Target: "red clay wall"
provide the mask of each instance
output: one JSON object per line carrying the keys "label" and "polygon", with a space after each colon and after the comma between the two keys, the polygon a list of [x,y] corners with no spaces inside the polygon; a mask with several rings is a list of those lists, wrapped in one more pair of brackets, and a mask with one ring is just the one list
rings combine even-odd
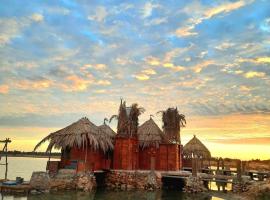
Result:
{"label": "red clay wall", "polygon": [[[77,170],[79,171],[88,170],[95,170],[93,171],[105,169],[110,169],[111,161],[111,159],[110,158],[106,158],[106,155],[101,151],[97,151],[91,150],[89,147],[87,150],[87,155],[86,153],[86,149],[72,148],[70,152],[70,157],[69,159],[65,159],[61,158],[61,167],[63,168],[71,163],[69,162],[72,161],[76,161],[78,162],[77,166]],[[86,165],[85,163],[86,160]]]}
{"label": "red clay wall", "polygon": [[133,170],[138,169],[138,157],[139,159],[138,152],[138,142],[137,138],[125,138],[117,137],[115,140],[114,154],[113,167],[115,169]]}
{"label": "red clay wall", "polygon": [[[143,170],[149,170],[154,166],[155,170],[162,170],[167,171],[171,170],[173,171],[181,169],[182,165],[181,152],[181,146],[176,144],[162,144],[157,148],[150,147],[148,148],[140,149],[139,154],[139,168]],[[152,166],[151,168],[151,162],[153,162]]]}

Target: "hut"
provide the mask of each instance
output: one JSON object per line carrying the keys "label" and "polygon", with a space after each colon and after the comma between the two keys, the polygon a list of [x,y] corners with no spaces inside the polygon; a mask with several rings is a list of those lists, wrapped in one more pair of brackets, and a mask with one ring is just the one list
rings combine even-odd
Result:
{"label": "hut", "polygon": [[87,170],[94,171],[106,169],[110,169],[111,163],[111,158],[110,153],[113,149],[113,143],[114,135],[113,131],[107,125],[97,126],[90,121],[90,120],[86,118],[82,118],[76,122],[62,129],[50,134],[42,140],[36,145],[35,150],[42,144],[47,141],[50,141],[46,151],[51,153],[52,149],[57,149],[61,150],[61,159],[59,163],[49,161],[47,167],[48,171],[54,171],[60,168],[66,168],[75,169],[78,171],[82,171]]}
{"label": "hut", "polygon": [[192,166],[192,160],[194,157],[197,161],[198,159],[198,170],[202,169],[204,167],[203,165],[204,161],[209,161],[211,158],[211,154],[210,152],[204,144],[194,135],[192,139],[183,147],[183,167],[187,168],[191,168]]}
{"label": "hut", "polygon": [[163,171],[174,170],[179,170],[181,161],[180,158],[179,145],[171,142],[167,139],[165,134],[161,130],[150,116],[150,119],[143,123],[138,129],[139,151],[139,169],[146,170],[159,170]]}
{"label": "hut", "polygon": [[139,150],[139,168],[145,170],[154,169],[159,170],[160,168],[160,145],[165,143],[165,137],[162,131],[161,130],[151,117],[150,118],[150,119],[143,123],[138,129]]}

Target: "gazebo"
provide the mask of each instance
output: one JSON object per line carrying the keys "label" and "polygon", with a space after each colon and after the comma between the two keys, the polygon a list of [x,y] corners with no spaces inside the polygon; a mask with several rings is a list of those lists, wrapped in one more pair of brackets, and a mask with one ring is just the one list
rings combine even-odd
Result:
{"label": "gazebo", "polygon": [[52,162],[48,161],[47,169],[53,171],[63,168],[75,169],[78,171],[89,170],[93,171],[105,169],[110,169],[111,157],[107,156],[109,151],[113,150],[113,142],[114,136],[113,132],[107,125],[97,126],[91,122],[88,118],[84,117],[76,122],[62,129],[50,134],[39,142],[35,147],[34,151],[44,143],[44,142],[49,141],[49,144],[46,151],[51,153],[52,149],[57,149],[61,150],[61,159],[60,163]]}
{"label": "gazebo", "polygon": [[192,160],[200,161],[202,162],[196,162],[196,166],[198,163],[198,165],[196,168],[200,169],[199,170],[203,168],[203,161],[206,160],[210,161],[211,157],[211,153],[210,152],[204,144],[194,135],[192,139],[183,147],[183,167],[192,167]]}

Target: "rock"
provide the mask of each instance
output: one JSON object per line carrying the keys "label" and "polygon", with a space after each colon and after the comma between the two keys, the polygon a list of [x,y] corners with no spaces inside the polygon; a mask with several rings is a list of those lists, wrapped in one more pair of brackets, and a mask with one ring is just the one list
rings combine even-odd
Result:
{"label": "rock", "polygon": [[36,190],[46,190],[50,189],[50,178],[48,173],[39,171],[37,172],[33,172],[30,180],[30,186]]}
{"label": "rock", "polygon": [[183,190],[184,192],[191,193],[198,193],[203,192],[208,190],[204,187],[204,186],[203,182],[200,177],[195,177],[191,176],[187,178],[186,184]]}
{"label": "rock", "polygon": [[118,188],[122,190],[141,189],[149,190],[153,190],[161,188],[162,183],[161,182],[161,174],[153,171],[149,173],[149,171],[112,171],[108,173],[107,174],[105,178],[105,185],[109,188]]}
{"label": "rock", "polygon": [[85,172],[86,173],[81,173],[77,175],[75,182],[76,182],[76,188],[80,190],[82,190],[86,192],[90,192],[91,191],[95,188],[96,188],[96,181],[95,177],[93,173]]}

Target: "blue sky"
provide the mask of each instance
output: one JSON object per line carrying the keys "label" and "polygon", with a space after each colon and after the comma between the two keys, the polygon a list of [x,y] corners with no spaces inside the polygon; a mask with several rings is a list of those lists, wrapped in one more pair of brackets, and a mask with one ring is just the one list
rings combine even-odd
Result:
{"label": "blue sky", "polygon": [[[9,132],[10,137],[40,138],[47,134],[45,130],[31,134],[28,129],[24,131],[20,128],[48,128],[48,131],[64,126],[86,115],[95,123],[101,124],[104,118],[116,113],[121,96],[130,103],[136,102],[145,107],[146,112],[141,118],[141,123],[151,115],[170,106],[178,106],[182,113],[186,115],[188,123],[185,134],[190,135],[195,133],[208,140],[244,138],[266,138],[263,143],[270,143],[270,134],[265,126],[269,123],[270,103],[270,2],[266,0],[170,1],[93,1],[80,0],[42,1],[0,0],[0,130]],[[217,124],[222,123],[223,118],[234,119],[236,115],[241,115],[235,122],[235,130],[226,135],[226,126],[203,133],[204,124],[197,125],[197,121],[210,119],[219,120]],[[243,121],[248,121],[254,118],[257,131],[242,131],[240,136],[236,134]],[[220,131],[221,138],[216,137],[216,130]],[[156,120],[160,125],[160,117],[156,115]]]}

